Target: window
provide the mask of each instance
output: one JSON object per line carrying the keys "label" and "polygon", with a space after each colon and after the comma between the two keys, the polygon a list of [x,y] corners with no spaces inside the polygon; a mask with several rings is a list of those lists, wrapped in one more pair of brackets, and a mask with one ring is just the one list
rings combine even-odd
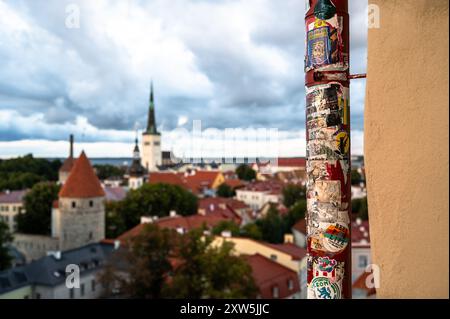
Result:
{"label": "window", "polygon": [[85,292],[85,284],[81,284],[80,287],[80,295],[83,296],[84,296]]}
{"label": "window", "polygon": [[92,240],[93,238],[93,234],[91,231],[89,234],[89,240]]}
{"label": "window", "polygon": [[294,288],[294,281],[291,279],[289,279],[288,282],[288,288],[289,290],[293,290]]}
{"label": "window", "polygon": [[76,206],[76,202],[72,202],[71,206],[72,204],[72,208],[75,208]]}
{"label": "window", "polygon": [[72,289],[69,289],[69,297],[70,299],[74,299],[75,292],[74,288],[70,288]]}
{"label": "window", "polygon": [[358,261],[359,267],[364,268],[368,265],[368,259],[366,255],[361,255],[358,257]]}
{"label": "window", "polygon": [[272,292],[273,298],[279,298],[279,290],[278,286],[274,286],[273,288],[272,286]]}
{"label": "window", "polygon": [[36,294],[36,299],[41,299],[41,294],[37,293]]}
{"label": "window", "polygon": [[91,283],[91,291],[94,292],[96,288],[96,284],[95,280],[92,280]]}
{"label": "window", "polygon": [[270,259],[276,261],[277,259],[277,255],[273,254],[271,254],[270,257]]}
{"label": "window", "polygon": [[94,203],[91,199],[89,202],[89,207],[93,207],[94,205]]}

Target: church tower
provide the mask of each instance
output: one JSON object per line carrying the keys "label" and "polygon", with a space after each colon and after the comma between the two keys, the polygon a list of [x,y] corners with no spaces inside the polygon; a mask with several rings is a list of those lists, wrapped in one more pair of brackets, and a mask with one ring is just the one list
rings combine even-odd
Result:
{"label": "church tower", "polygon": [[160,166],[162,162],[161,141],[161,135],[157,131],[155,116],[155,108],[154,101],[153,84],[151,84],[148,118],[146,131],[143,133],[142,142],[142,155],[141,162],[143,167],[149,172],[158,170],[158,166]]}
{"label": "church tower", "polygon": [[52,237],[59,238],[59,249],[62,251],[83,246],[92,243],[98,242],[105,238],[105,210],[104,205],[105,193],[88,159],[83,151],[75,163],[67,179],[59,193],[59,199],[52,211]]}
{"label": "church tower", "polygon": [[128,174],[129,176],[128,185],[130,189],[136,189],[142,186],[144,182],[145,169],[144,168],[141,164],[140,152],[138,144],[138,139],[136,136],[135,142],[135,146],[133,152],[133,161],[129,169]]}

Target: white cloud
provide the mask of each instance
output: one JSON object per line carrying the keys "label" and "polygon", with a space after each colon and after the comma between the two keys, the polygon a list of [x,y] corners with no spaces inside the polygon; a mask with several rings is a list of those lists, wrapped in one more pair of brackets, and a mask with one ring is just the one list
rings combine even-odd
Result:
{"label": "white cloud", "polygon": [[[280,132],[295,132],[304,128],[303,54],[304,48],[303,29],[304,0],[237,0],[233,1],[167,0],[138,1],[134,0],[48,0],[44,7],[40,1],[26,0],[9,1],[0,0],[0,114],[0,141],[16,141],[19,148],[21,139],[63,140],[71,133],[88,142],[126,142],[133,139],[135,126],[138,122],[141,129],[145,126],[150,77],[154,79],[156,92],[156,116],[160,128],[166,130],[187,124],[188,119],[199,119],[209,127],[277,127]],[[367,29],[361,27],[366,18],[367,1],[351,0],[352,72],[365,73]],[[363,130],[364,80],[359,80],[352,85],[352,128]],[[80,29],[65,28],[66,5],[73,3],[80,6]],[[294,155],[304,153],[304,142],[299,138],[291,138],[280,144],[280,150]],[[363,142],[353,138],[355,147]],[[0,148],[0,156],[5,156],[6,152]]]}

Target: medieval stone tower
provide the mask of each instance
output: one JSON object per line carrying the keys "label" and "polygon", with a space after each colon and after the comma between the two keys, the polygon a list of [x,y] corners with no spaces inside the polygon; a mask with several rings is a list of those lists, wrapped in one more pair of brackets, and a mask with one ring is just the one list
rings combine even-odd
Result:
{"label": "medieval stone tower", "polygon": [[52,237],[57,237],[59,240],[59,249],[63,251],[74,248],[97,242],[105,238],[105,212],[104,205],[105,193],[88,159],[83,151],[75,163],[70,173],[59,194],[59,199],[52,211]]}
{"label": "medieval stone tower", "polygon": [[149,172],[158,170],[158,166],[160,166],[162,162],[161,141],[161,135],[157,132],[155,116],[155,110],[153,89],[153,85],[151,85],[150,97],[149,104],[149,109],[147,125],[146,131],[143,133],[142,142],[142,152],[141,163],[144,168]]}

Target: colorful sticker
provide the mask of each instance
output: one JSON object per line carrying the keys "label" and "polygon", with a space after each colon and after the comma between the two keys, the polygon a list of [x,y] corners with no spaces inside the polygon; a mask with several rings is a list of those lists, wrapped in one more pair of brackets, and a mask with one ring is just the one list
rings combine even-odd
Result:
{"label": "colorful sticker", "polygon": [[313,277],[308,285],[308,299],[340,299],[342,294],[342,285],[344,274],[344,262],[340,262],[327,256],[323,257],[316,257],[308,256],[308,266],[311,270]]}
{"label": "colorful sticker", "polygon": [[339,223],[334,224],[329,226],[323,234],[323,245],[327,250],[327,251],[336,253],[343,251],[346,247],[349,241],[349,231],[348,227],[343,224]]}
{"label": "colorful sticker", "polygon": [[315,18],[308,19],[307,24],[306,44],[307,48],[305,59],[305,70],[306,72],[312,69],[327,69],[331,70],[335,69],[340,70],[347,68],[348,64],[348,58],[343,54],[342,31],[343,17],[335,15],[334,16],[326,20]]}
{"label": "colorful sticker", "polygon": [[340,130],[334,134],[335,144],[335,148],[337,153],[343,156],[347,154],[348,154],[350,147],[350,138],[348,133],[344,130]]}

